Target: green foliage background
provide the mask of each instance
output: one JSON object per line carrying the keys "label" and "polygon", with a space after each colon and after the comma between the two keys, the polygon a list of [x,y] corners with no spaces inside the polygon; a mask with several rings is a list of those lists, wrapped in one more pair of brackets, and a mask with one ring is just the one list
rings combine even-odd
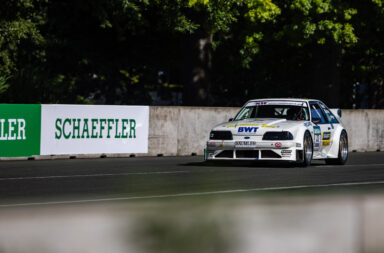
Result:
{"label": "green foliage background", "polygon": [[[240,106],[249,98],[268,97],[310,97],[322,99],[331,106],[352,107],[357,100],[353,84],[365,83],[370,108],[384,108],[383,83],[383,44],[384,2],[380,0],[357,1],[335,0],[106,0],[63,1],[53,0],[6,0],[0,8],[0,98],[2,103],[95,103],[118,104],[155,104],[150,94],[155,91],[167,98],[171,91],[183,92],[183,101],[198,105]],[[165,73],[160,79],[159,72]]]}

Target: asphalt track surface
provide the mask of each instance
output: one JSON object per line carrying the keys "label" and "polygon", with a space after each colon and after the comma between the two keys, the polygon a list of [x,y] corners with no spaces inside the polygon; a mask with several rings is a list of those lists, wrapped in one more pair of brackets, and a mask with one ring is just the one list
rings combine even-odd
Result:
{"label": "asphalt track surface", "polygon": [[237,196],[241,194],[251,194],[263,192],[277,192],[297,190],[305,191],[337,189],[342,188],[346,191],[360,189],[384,192],[384,152],[369,152],[365,153],[350,153],[348,163],[343,166],[335,166],[327,165],[322,161],[315,161],[312,166],[304,168],[289,164],[270,164],[249,162],[213,163],[205,163],[201,156],[181,157],[146,157],[124,158],[82,159],[56,160],[14,161],[0,161],[0,208],[23,206],[31,206],[121,201],[146,200],[176,198],[187,198],[193,196]]}

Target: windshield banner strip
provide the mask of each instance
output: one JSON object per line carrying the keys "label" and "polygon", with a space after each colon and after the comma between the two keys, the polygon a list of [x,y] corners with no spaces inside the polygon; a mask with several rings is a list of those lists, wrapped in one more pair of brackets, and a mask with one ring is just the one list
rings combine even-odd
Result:
{"label": "windshield banner strip", "polygon": [[252,106],[269,105],[284,105],[301,106],[305,106],[305,102],[301,102],[287,101],[254,101],[249,103],[245,106]]}

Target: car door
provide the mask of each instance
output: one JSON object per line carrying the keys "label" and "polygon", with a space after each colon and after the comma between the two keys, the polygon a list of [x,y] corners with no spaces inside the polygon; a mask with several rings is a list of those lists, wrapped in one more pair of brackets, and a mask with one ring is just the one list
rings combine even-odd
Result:
{"label": "car door", "polygon": [[327,155],[331,147],[332,143],[332,138],[335,129],[331,122],[329,121],[320,104],[316,101],[310,101],[311,116],[311,120],[314,125],[314,138],[313,142],[314,150],[314,156],[317,157],[327,158]]}

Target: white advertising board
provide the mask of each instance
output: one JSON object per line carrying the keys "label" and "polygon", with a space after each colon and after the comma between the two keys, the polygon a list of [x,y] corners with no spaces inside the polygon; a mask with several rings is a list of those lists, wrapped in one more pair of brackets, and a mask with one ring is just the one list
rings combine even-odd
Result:
{"label": "white advertising board", "polygon": [[148,153],[149,106],[143,106],[85,105],[42,105],[41,112],[41,155],[68,154],[90,154],[113,153]]}

